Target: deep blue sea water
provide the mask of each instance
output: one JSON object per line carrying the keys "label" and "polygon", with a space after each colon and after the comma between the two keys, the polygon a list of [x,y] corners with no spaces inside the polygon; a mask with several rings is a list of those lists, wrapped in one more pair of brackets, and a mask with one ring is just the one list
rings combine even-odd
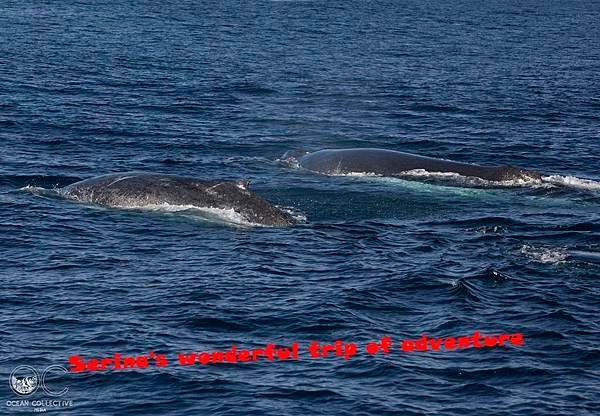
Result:
{"label": "deep blue sea water", "polygon": [[[521,1],[481,2],[405,1],[159,2],[158,1],[4,1],[0,6],[0,362],[0,414],[32,413],[34,406],[9,406],[11,400],[52,398],[41,390],[21,398],[9,388],[9,375],[17,366],[28,365],[41,372],[50,365],[68,366],[69,355],[91,358],[160,353],[170,358],[168,367],[64,374],[53,372],[48,384],[55,392],[66,385],[71,407],[40,406],[55,414],[92,415],[424,415],[600,415],[600,24],[599,1]],[[306,222],[290,228],[238,227],[171,213],[126,211],[88,206],[26,192],[27,187],[53,188],[101,174],[137,170],[227,179],[251,178],[255,193],[306,216]],[[349,147],[379,147],[480,164],[514,164],[543,172],[544,186],[495,187],[367,177],[322,177],[276,162],[287,150]],[[387,335],[394,339],[393,352],[374,356],[298,360],[180,367],[176,353],[259,347],[272,343],[353,341],[360,345]],[[470,335],[476,330],[489,334],[522,332],[526,345],[436,352],[401,352],[398,342],[406,338]]]}

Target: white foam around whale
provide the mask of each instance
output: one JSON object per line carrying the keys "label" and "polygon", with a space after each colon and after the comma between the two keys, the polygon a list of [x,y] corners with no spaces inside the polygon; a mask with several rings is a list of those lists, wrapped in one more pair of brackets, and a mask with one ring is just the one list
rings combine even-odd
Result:
{"label": "white foam around whale", "polygon": [[502,187],[528,187],[543,186],[542,181],[533,178],[529,179],[519,179],[504,181],[490,181],[475,177],[466,176],[451,172],[430,172],[423,169],[416,169],[400,173],[392,177],[388,176],[384,176],[369,172],[355,172],[330,175],[334,176],[377,178],[381,178],[387,180],[392,179],[396,180],[413,181],[433,180],[450,185],[470,187],[478,187],[482,188],[491,187],[495,188]]}
{"label": "white foam around whale", "polygon": [[564,263],[569,257],[568,251],[564,248],[557,248],[537,247],[530,245],[525,244],[521,247],[520,252],[524,255],[530,259],[541,263],[556,264]]}
{"label": "white foam around whale", "polygon": [[164,203],[159,204],[135,205],[124,205],[116,206],[115,208],[140,211],[148,211],[166,213],[179,213],[188,214],[192,217],[204,220],[222,222],[235,225],[257,227],[263,224],[254,223],[249,221],[241,214],[236,211],[232,208],[227,209],[210,207],[203,207],[191,205],[179,205]]}
{"label": "white foam around whale", "polygon": [[476,177],[466,176],[452,172],[432,172],[422,169],[416,169],[404,172],[398,176],[405,178],[426,179],[437,179],[455,182],[461,185],[489,187],[528,187],[541,185],[542,181],[534,178],[522,179],[522,178],[503,181],[491,181]]}
{"label": "white foam around whale", "polygon": [[49,194],[53,193],[56,194],[56,191],[53,190],[40,187],[31,185],[27,185],[23,187],[19,189],[19,190],[32,193],[35,194]]}
{"label": "white foam around whale", "polygon": [[520,250],[521,253],[530,259],[540,263],[557,264],[561,264],[570,261],[583,262],[593,264],[600,264],[600,252],[596,251],[573,250],[562,247],[543,247],[524,244]]}
{"label": "white foam around whale", "polygon": [[542,180],[546,183],[559,186],[587,190],[594,190],[592,191],[600,190],[600,182],[588,179],[579,178],[572,176],[551,175],[542,177]]}

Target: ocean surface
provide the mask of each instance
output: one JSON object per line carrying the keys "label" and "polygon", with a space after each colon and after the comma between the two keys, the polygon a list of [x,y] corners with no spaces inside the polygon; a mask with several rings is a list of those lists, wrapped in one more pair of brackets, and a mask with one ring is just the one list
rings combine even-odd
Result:
{"label": "ocean surface", "polygon": [[[366,1],[25,1],[2,1],[0,15],[0,414],[24,414],[45,409],[53,415],[598,415],[600,409],[600,1],[504,1],[500,2]],[[130,171],[162,172],[211,179],[250,179],[252,191],[305,219],[291,228],[252,227],[203,218],[188,210],[119,210],[79,204],[30,191],[56,188],[97,175]],[[427,174],[407,179],[355,176],[328,177],[307,172],[281,160],[285,152],[351,147],[377,147],[478,164],[511,164],[542,172],[543,183],[491,185]],[[268,342],[287,347],[298,342],[299,359],[181,366],[177,353],[264,348]],[[522,333],[525,345],[431,351],[402,351],[402,339],[471,336],[475,330],[483,334]],[[89,371],[62,373],[59,367],[71,368],[68,358],[136,357],[162,353],[169,365]],[[306,350],[311,341],[330,344],[337,340],[356,343],[360,351],[353,357],[310,358]],[[16,368],[21,376],[32,368],[39,373],[37,392],[21,397],[12,390],[9,376]],[[389,335],[393,342],[390,353],[367,354],[364,345]],[[58,403],[40,385],[54,392],[69,387]]]}

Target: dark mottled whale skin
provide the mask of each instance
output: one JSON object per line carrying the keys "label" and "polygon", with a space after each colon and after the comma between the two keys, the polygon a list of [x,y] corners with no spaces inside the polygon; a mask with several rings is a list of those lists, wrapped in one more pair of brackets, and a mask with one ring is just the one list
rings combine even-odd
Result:
{"label": "dark mottled whale skin", "polygon": [[269,226],[282,226],[293,225],[295,221],[292,216],[269,203],[255,194],[247,190],[248,181],[234,182],[211,180],[202,180],[191,177],[152,173],[140,173],[134,172],[105,175],[77,182],[67,186],[59,191],[62,196],[81,202],[97,204],[109,207],[142,207],[160,204],[183,205],[191,205],[195,207],[204,208],[232,209],[251,223]]}
{"label": "dark mottled whale skin", "polygon": [[396,151],[372,148],[356,148],[354,149],[326,149],[307,154],[297,159],[300,166],[308,170],[328,175],[336,175],[354,173],[371,173],[384,176],[397,176],[405,172],[416,169],[421,169],[431,172],[448,172],[455,173],[465,176],[475,177],[490,181],[505,181],[518,179],[531,180],[542,180],[538,172],[527,170],[512,166],[481,166],[422,156]]}

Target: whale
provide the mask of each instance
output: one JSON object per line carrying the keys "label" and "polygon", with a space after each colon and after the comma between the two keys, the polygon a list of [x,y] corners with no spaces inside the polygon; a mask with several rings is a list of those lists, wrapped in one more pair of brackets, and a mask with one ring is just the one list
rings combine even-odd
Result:
{"label": "whale", "polygon": [[87,179],[71,184],[57,190],[60,196],[74,201],[114,208],[144,208],[168,205],[181,206],[200,209],[233,211],[245,223],[267,226],[288,226],[296,223],[295,219],[288,213],[278,208],[249,190],[249,181],[238,181],[204,180],[192,177],[155,173],[127,172],[100,176]]}
{"label": "whale", "polygon": [[324,175],[344,175],[356,173],[373,174],[383,176],[401,176],[411,171],[421,169],[429,172],[442,173],[454,173],[465,176],[478,178],[488,181],[498,182],[515,180],[536,181],[541,181],[541,176],[538,172],[509,165],[497,166],[485,166],[423,156],[392,150],[373,148],[353,148],[349,149],[325,149],[305,154],[295,158],[301,168]]}

